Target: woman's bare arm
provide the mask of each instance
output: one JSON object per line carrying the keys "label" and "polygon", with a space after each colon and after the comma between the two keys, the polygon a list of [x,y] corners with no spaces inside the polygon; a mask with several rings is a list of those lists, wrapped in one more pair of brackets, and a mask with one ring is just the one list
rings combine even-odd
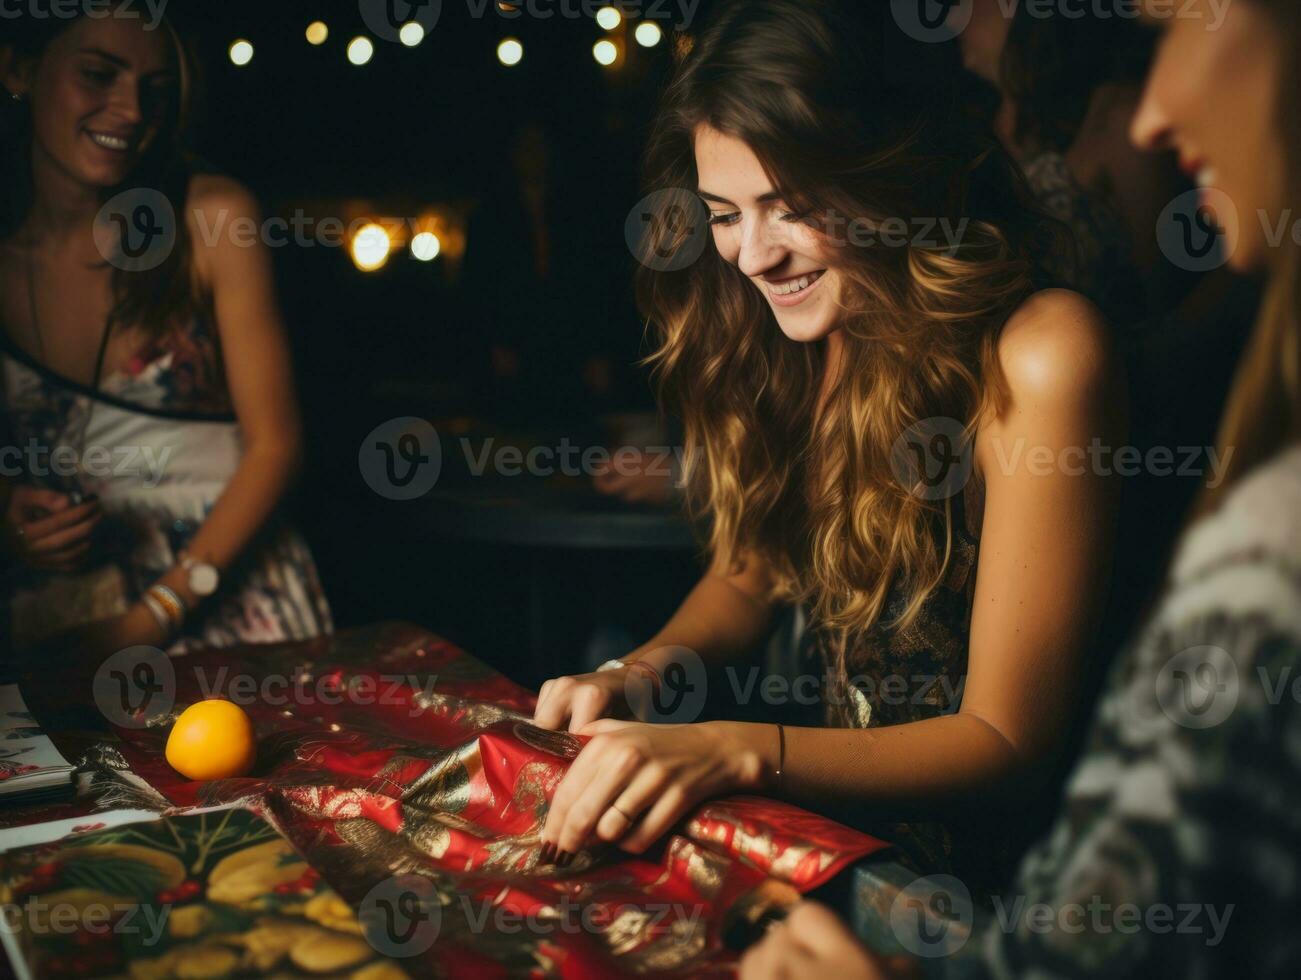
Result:
{"label": "woman's bare arm", "polygon": [[[740,569],[730,569],[718,562],[704,575],[665,626],[651,640],[622,659],[629,664],[644,664],[660,677],[669,663],[682,658],[681,647],[692,651],[708,669],[725,667],[755,648],[764,639],[772,620],[769,574],[763,562],[751,557],[744,559]],[[542,684],[533,721],[543,728],[558,728],[566,724],[573,732],[621,707],[628,669],[617,671],[607,671],[555,678]]]}
{"label": "woman's bare arm", "polygon": [[[789,795],[814,801],[835,798],[872,802],[930,801],[1000,788],[1051,760],[1075,712],[1083,662],[1104,603],[1119,490],[1114,457],[1093,447],[1114,451],[1125,439],[1124,378],[1103,322],[1091,304],[1074,294],[1053,290],[1034,297],[1008,322],[1000,352],[1013,400],[1005,412],[980,430],[974,450],[986,491],[966,682],[957,714],[886,728],[864,730],[788,729],[784,787]],[[775,742],[766,726],[753,726],[747,740],[773,770]]]}
{"label": "woman's bare arm", "polygon": [[[267,520],[291,484],[301,460],[301,425],[286,334],[276,300],[269,251],[260,240],[251,243],[232,230],[247,218],[261,226],[256,202],[242,186],[224,178],[200,177],[194,180],[190,204],[191,228],[195,241],[195,262],[198,276],[211,293],[230,394],[241,432],[243,454],[236,472],[188,546],[190,554],[225,571],[238,559]],[[193,603],[198,598],[189,593],[184,570],[174,569],[163,579]]]}

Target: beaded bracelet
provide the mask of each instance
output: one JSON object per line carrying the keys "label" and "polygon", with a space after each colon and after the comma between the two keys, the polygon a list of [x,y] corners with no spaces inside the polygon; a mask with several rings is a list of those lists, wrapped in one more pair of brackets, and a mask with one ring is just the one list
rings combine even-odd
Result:
{"label": "beaded bracelet", "polygon": [[180,630],[186,618],[187,608],[184,602],[178,594],[169,587],[160,583],[155,583],[145,592],[146,597],[151,597],[165,612],[170,624],[170,631],[174,633]]}
{"label": "beaded bracelet", "polygon": [[171,618],[162,604],[150,593],[146,592],[141,598],[144,605],[153,616],[157,624],[165,637],[169,638],[173,635],[174,629]]}

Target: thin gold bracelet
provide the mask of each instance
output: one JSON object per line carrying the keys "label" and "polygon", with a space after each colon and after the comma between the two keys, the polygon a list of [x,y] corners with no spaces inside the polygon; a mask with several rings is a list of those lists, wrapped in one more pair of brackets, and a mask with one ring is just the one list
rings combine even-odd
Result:
{"label": "thin gold bracelet", "polygon": [[776,777],[775,794],[780,795],[782,790],[786,749],[786,744],[784,730],[784,725],[780,723],[776,723],[779,737],[779,759],[775,774]]}

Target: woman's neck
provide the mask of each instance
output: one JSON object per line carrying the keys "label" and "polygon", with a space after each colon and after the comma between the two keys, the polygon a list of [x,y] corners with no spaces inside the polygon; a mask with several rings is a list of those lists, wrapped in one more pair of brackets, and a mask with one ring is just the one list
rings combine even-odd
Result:
{"label": "woman's neck", "polygon": [[100,189],[75,180],[34,143],[32,153],[32,178],[33,204],[25,226],[30,238],[36,241],[64,241],[81,233],[91,231],[94,219],[101,205]]}
{"label": "woman's neck", "polygon": [[821,416],[844,367],[846,352],[845,334],[843,328],[838,328],[827,335],[824,344],[824,366],[817,406],[817,417]]}

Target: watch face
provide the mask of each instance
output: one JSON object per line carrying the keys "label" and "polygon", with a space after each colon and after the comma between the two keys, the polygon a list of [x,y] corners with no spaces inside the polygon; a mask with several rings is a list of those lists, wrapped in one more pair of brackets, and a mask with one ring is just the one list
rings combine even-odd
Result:
{"label": "watch face", "polygon": [[189,580],[189,586],[192,592],[199,596],[204,597],[212,595],[217,589],[219,577],[217,570],[214,566],[205,564],[196,564],[190,569]]}

